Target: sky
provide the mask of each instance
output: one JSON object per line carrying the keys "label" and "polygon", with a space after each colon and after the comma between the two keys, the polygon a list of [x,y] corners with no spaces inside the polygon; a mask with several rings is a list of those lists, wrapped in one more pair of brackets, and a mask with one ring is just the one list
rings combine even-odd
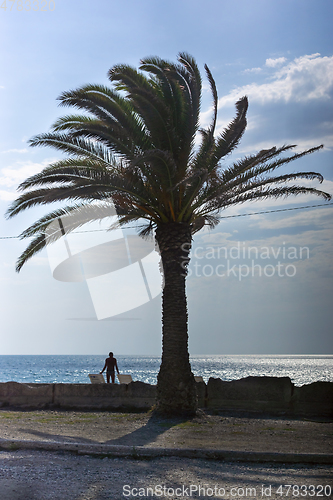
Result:
{"label": "sky", "polygon": [[[195,57],[203,76],[202,127],[210,123],[211,101],[208,83],[204,75],[204,64],[208,65],[215,79],[219,96],[218,133],[234,117],[236,100],[245,94],[249,97],[248,127],[239,147],[227,163],[275,145],[294,144],[296,152],[324,143],[322,150],[287,166],[279,172],[314,171],[324,174],[325,182],[307,181],[305,185],[317,187],[333,195],[333,40],[331,30],[333,7],[331,0],[206,0],[171,0],[162,3],[156,0],[40,1],[5,0],[0,6],[0,214],[0,305],[1,323],[0,354],[102,354],[106,353],[159,355],[161,351],[161,294],[153,249],[141,247],[132,230],[118,237],[92,230],[67,243],[81,260],[100,245],[132,244],[139,256],[135,267],[119,267],[119,275],[103,273],[81,281],[54,279],[68,265],[66,277],[75,269],[64,253],[64,247],[42,252],[27,263],[19,274],[15,272],[15,262],[27,243],[16,237],[45,211],[38,207],[9,220],[4,217],[7,208],[17,195],[17,185],[61,156],[47,148],[32,148],[26,143],[34,135],[48,131],[55,120],[66,113],[58,106],[57,99],[61,92],[89,83],[109,84],[106,73],[114,64],[125,63],[138,67],[141,58],[154,55],[175,61],[179,52],[186,51]],[[305,195],[300,197],[244,204],[221,212],[221,222],[213,231],[203,230],[194,236],[187,287],[189,319],[189,350],[191,355],[216,354],[333,354],[332,317],[333,273],[332,251],[333,205],[315,196]],[[147,281],[142,282],[142,265],[152,293],[146,294]],[[118,293],[114,292],[111,281],[117,276]]]}

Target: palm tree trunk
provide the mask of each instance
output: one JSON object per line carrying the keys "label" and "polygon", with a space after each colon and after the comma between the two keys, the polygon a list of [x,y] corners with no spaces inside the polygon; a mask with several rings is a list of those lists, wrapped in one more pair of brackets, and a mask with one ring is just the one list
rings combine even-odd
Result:
{"label": "palm tree trunk", "polygon": [[168,223],[158,227],[156,231],[156,237],[162,260],[164,276],[164,286],[162,298],[162,360],[157,381],[157,411],[166,414],[194,414],[197,406],[197,396],[194,378],[189,360],[188,345],[188,320],[185,284],[187,271],[188,257],[191,245],[191,232],[189,224],[181,223]]}

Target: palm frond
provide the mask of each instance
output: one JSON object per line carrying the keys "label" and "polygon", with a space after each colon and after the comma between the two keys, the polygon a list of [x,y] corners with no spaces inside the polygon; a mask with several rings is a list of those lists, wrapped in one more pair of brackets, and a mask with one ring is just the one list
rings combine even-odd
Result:
{"label": "palm frond", "polygon": [[244,133],[247,124],[246,115],[248,107],[248,101],[247,97],[242,97],[236,104],[237,113],[235,118],[216,140],[216,145],[210,162],[209,169],[214,169],[220,160],[230,154],[238,145]]}
{"label": "palm frond", "polygon": [[110,164],[106,166],[105,162],[92,161],[91,159],[81,158],[67,158],[58,161],[45,168],[39,173],[35,174],[24,181],[18,186],[18,190],[21,191],[33,187],[52,184],[71,183],[75,182],[75,180],[84,178],[89,179],[100,177],[100,171],[103,170],[111,174],[117,174],[119,166],[119,164]]}
{"label": "palm frond", "polygon": [[[128,137],[130,137],[134,144],[141,149],[148,147],[152,147],[145,125],[140,116],[136,113],[132,103],[114,90],[104,86],[96,85],[86,85],[75,91],[64,92],[59,98],[62,106],[74,106],[87,111],[102,122],[115,130],[122,130],[127,132]],[[62,122],[58,120],[53,126],[55,130],[60,126],[64,126]]]}
{"label": "palm frond", "polygon": [[[56,221],[61,219],[64,229],[65,235],[88,223],[95,221],[100,221],[106,218],[114,217],[116,214],[116,210],[111,199],[109,202],[102,202],[94,204],[90,203],[79,203],[74,205],[70,205],[57,209],[42,217],[20,234],[20,237],[24,239],[29,238],[40,232],[46,232],[52,225]],[[63,233],[59,229],[51,233],[49,230],[48,233],[48,241],[53,242],[62,237]]]}
{"label": "palm frond", "polygon": [[89,158],[94,160],[103,161],[107,165],[113,162],[113,154],[103,143],[90,141],[79,137],[73,137],[69,134],[66,135],[54,133],[44,133],[46,134],[41,134],[34,137],[28,141],[31,146],[48,146],[71,155]]}
{"label": "palm frond", "polygon": [[217,118],[218,104],[218,96],[215,81],[207,65],[205,65],[205,69],[208,80],[210,85],[213,98],[213,117],[212,122],[209,128],[208,129],[209,134],[213,137],[214,132],[215,130]]}
{"label": "palm frond", "polygon": [[33,240],[32,240],[28,246],[18,259],[16,265],[16,271],[19,272],[25,263],[44,248],[46,244],[45,236],[44,234],[40,234]]}

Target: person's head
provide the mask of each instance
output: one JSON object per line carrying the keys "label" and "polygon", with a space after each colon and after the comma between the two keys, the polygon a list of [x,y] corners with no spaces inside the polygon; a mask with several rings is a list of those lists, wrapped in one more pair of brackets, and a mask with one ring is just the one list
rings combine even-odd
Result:
{"label": "person's head", "polygon": [[109,352],[109,357],[113,357],[113,352]]}

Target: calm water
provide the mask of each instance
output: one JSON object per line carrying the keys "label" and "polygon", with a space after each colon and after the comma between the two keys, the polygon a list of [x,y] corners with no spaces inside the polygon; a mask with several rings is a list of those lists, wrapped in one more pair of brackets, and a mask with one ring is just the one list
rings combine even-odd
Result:
{"label": "calm water", "polygon": [[[227,381],[239,379],[248,376],[273,376],[277,377],[288,376],[295,385],[299,386],[317,381],[333,381],[333,355],[309,355],[305,356],[297,355],[281,356],[245,355],[207,355],[191,357],[192,372],[196,375],[201,375],[206,383],[210,377],[220,378]],[[99,373],[104,365],[105,356],[97,355],[35,355],[1,355],[0,360],[0,382],[12,381],[30,383],[89,383],[88,373]],[[117,355],[118,364],[120,373],[131,374],[133,379],[156,385],[156,379],[160,363],[160,356],[127,356]]]}

